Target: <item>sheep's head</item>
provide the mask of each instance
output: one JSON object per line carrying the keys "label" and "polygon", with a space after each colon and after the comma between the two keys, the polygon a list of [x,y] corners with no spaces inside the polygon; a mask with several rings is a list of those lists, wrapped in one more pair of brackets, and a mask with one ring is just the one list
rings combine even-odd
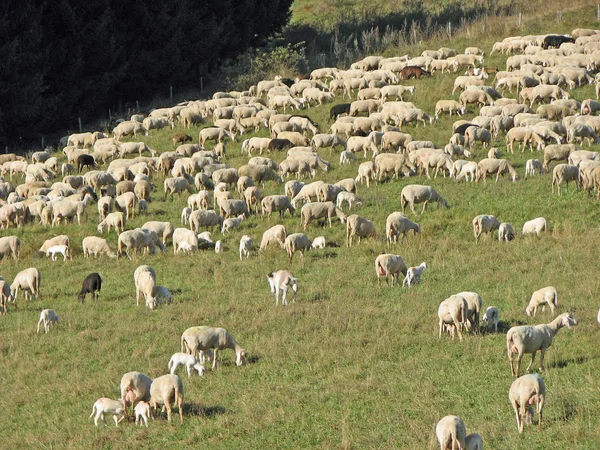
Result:
{"label": "sheep's head", "polygon": [[267,274],[268,281],[270,286],[270,289],[273,294],[275,294],[275,282],[274,275],[275,277],[275,272],[270,272],[272,273]]}
{"label": "sheep's head", "polygon": [[154,310],[158,305],[156,298],[152,297],[148,297],[148,298],[146,301],[146,305],[149,309]]}
{"label": "sheep's head", "polygon": [[578,321],[572,314],[567,312],[562,315],[561,324],[566,327],[569,328],[574,327],[572,326],[577,326],[579,322]]}
{"label": "sheep's head", "polygon": [[199,376],[203,376],[205,369],[204,365],[203,365],[198,362],[192,367],[197,371],[197,372]]}
{"label": "sheep's head", "polygon": [[525,310],[527,316],[531,317],[533,310],[534,309],[528,306]]}
{"label": "sheep's head", "polygon": [[240,366],[247,363],[247,352],[244,350],[239,351],[241,352],[236,353],[236,366]]}

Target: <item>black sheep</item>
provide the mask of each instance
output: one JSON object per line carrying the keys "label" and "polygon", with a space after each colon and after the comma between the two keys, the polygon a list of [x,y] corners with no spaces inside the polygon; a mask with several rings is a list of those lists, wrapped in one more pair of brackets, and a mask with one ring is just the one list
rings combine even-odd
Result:
{"label": "black sheep", "polygon": [[93,298],[97,301],[99,294],[101,290],[102,280],[98,273],[91,273],[84,279],[81,291],[78,296],[78,299],[83,303],[87,294],[87,293],[91,293]]}

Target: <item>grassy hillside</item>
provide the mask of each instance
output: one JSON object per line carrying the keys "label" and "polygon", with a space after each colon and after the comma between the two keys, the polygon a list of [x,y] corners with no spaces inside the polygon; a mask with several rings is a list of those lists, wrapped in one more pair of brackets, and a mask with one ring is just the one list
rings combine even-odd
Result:
{"label": "grassy hillside", "polygon": [[[224,241],[227,252],[173,256],[170,245],[166,253],[129,260],[83,259],[80,240],[96,233],[96,206],[90,206],[81,226],[71,224],[50,229],[35,225],[1,231],[1,236],[16,234],[22,241],[21,260],[2,260],[0,274],[9,281],[23,268],[36,266],[43,275],[40,301],[20,302],[0,319],[0,402],[3,406],[3,448],[186,448],[199,445],[222,449],[241,448],[437,448],[434,431],[438,419],[450,413],[464,418],[468,433],[481,433],[488,449],[552,448],[589,449],[597,447],[600,353],[598,346],[598,257],[600,213],[597,200],[571,187],[562,197],[552,196],[550,174],[523,181],[525,160],[541,154],[519,153],[507,155],[502,137],[494,142],[522,176],[518,182],[459,183],[444,177],[391,180],[358,190],[365,206],[352,211],[375,222],[380,237],[346,249],[344,226],[336,220],[332,229],[312,223],[306,232],[310,238],[322,235],[341,246],[313,251],[289,264],[283,250],[272,248],[239,262],[237,251],[240,236],[250,234],[258,247],[263,231],[280,221],[253,216],[226,237],[215,231],[213,237]],[[180,333],[194,325],[224,326],[251,356],[249,365],[236,368],[231,351],[224,351],[219,369],[190,379],[181,371],[185,392],[185,425],[160,419],[141,430],[124,421],[119,428],[95,428],[89,416],[92,404],[100,397],[118,398],[120,376],[136,369],[154,378],[166,373],[170,356],[180,350]],[[530,319],[523,313],[533,291],[551,284],[559,290],[559,312],[571,311],[581,322],[574,330],[562,330],[545,356],[547,396],[542,432],[530,426],[519,436],[507,393],[512,379],[506,358],[505,333],[513,325],[545,323],[552,319],[548,311]],[[405,184],[430,184],[448,200],[451,209],[432,207],[423,216],[408,215],[420,223],[423,232],[388,250],[401,255],[409,266],[428,262],[422,285],[410,289],[377,285],[373,264],[377,254],[388,252],[383,236],[386,216],[400,209],[399,194]],[[460,291],[476,291],[482,296],[485,308],[494,304],[501,311],[500,333],[468,336],[461,342],[437,337],[437,307],[445,298]],[[544,215],[551,224],[551,231],[540,238],[521,237],[507,245],[486,238],[476,245],[470,222],[477,214],[493,214],[520,230],[524,221]],[[153,311],[135,305],[133,270],[143,263],[154,267],[159,283],[174,292],[175,303]],[[411,82],[418,90],[410,100],[432,114],[436,100],[450,97],[454,75],[437,73],[434,78]],[[269,271],[288,268],[301,280],[297,303],[276,308],[265,277]],[[176,225],[187,196],[163,201],[161,177],[157,177],[149,216],[129,220],[129,230],[149,220],[167,220]],[[565,14],[560,25],[550,18],[527,22],[522,34],[596,26],[594,7]],[[32,258],[44,240],[55,234],[69,234],[74,251],[74,259],[65,263]],[[442,117],[435,125],[405,127],[414,138],[447,143],[454,118]],[[105,280],[100,301],[80,303],[75,298],[84,277],[97,270]],[[356,175],[356,165],[339,167],[338,154],[320,153],[332,163],[333,170],[318,177],[330,183]],[[41,309],[52,308],[60,315],[61,324],[47,335],[34,333]],[[153,131],[144,141],[161,152],[174,149],[169,137],[183,129]],[[465,37],[450,43],[459,50],[472,43],[490,51],[496,35],[476,39]],[[227,163],[236,168],[247,162],[238,142],[228,145]],[[307,113],[326,131],[329,105],[308,109]],[[289,233],[302,231],[297,214],[282,220]],[[262,194],[283,194],[283,186],[268,182]],[[571,93],[579,100],[593,96],[592,85]],[[505,56],[492,55],[485,65],[503,67]],[[104,234],[115,249],[117,234]],[[486,152],[478,147],[474,160],[482,159]],[[273,154],[279,163],[286,155]]]}

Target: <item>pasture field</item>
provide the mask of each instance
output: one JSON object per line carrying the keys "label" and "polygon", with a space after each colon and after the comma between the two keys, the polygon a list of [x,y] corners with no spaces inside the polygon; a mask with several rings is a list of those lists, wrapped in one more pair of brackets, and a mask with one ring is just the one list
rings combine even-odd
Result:
{"label": "pasture field", "polygon": [[[571,186],[561,198],[551,194],[551,174],[523,180],[525,160],[543,155],[517,152],[507,155],[502,136],[494,143],[518,170],[520,178],[515,184],[506,179],[485,184],[458,183],[448,178],[407,178],[358,187],[364,206],[352,211],[375,222],[380,237],[346,248],[345,227],[336,220],[330,229],[313,222],[305,232],[311,239],[322,234],[340,247],[308,252],[302,262],[298,254],[290,265],[282,248],[254,251],[248,261],[238,261],[238,238],[249,233],[258,248],[263,231],[280,221],[253,216],[226,237],[215,231],[212,238],[224,240],[226,253],[203,252],[174,256],[170,245],[166,253],[132,260],[83,259],[80,240],[96,233],[97,211],[90,205],[81,226],[72,224],[51,228],[31,224],[19,229],[2,230],[1,236],[16,234],[22,242],[21,260],[3,259],[0,274],[9,281],[23,268],[38,267],[42,274],[40,301],[20,302],[0,319],[0,391],[2,448],[150,448],[177,449],[200,446],[223,449],[312,448],[438,448],[434,432],[436,422],[445,415],[456,414],[464,420],[468,433],[480,433],[489,449],[598,449],[600,348],[598,344],[600,213],[597,200]],[[161,418],[142,429],[130,423],[96,428],[88,417],[93,403],[100,397],[118,398],[120,376],[135,369],[154,378],[166,373],[170,356],[180,350],[180,333],[194,325],[223,326],[249,353],[250,364],[236,368],[231,350],[223,352],[219,369],[189,379],[180,371],[185,389],[184,425]],[[581,322],[574,330],[561,330],[545,356],[547,397],[542,432],[530,426],[519,436],[507,393],[512,379],[506,356],[505,332],[513,325],[550,322],[549,311],[530,319],[524,312],[532,292],[549,284],[558,288],[560,313],[570,310]],[[383,236],[386,216],[400,209],[399,193],[407,183],[432,185],[450,204],[449,210],[432,205],[423,216],[407,215],[421,225],[422,233],[392,247],[389,251],[401,255],[409,266],[428,262],[422,284],[410,289],[377,285],[373,262],[378,254],[388,252]],[[460,291],[477,291],[483,298],[483,308],[494,305],[500,309],[501,326],[497,334],[469,335],[461,342],[437,334],[437,307],[445,298]],[[169,287],[176,301],[153,311],[135,304],[133,272],[141,264],[149,264],[157,271],[157,283]],[[188,195],[163,200],[162,177],[155,176],[157,188],[148,215],[129,220],[128,230],[149,220],[168,220],[176,226]],[[437,74],[434,78],[408,82],[418,87],[411,101],[432,114],[436,100],[450,97],[455,74]],[[470,221],[478,214],[492,214],[516,227],[518,238],[507,245],[485,237],[476,245]],[[269,271],[288,268],[301,280],[297,303],[276,308],[265,277]],[[576,27],[595,27],[594,8],[566,13],[561,24],[548,20],[528,22],[522,33],[567,32]],[[73,261],[32,259],[44,240],[55,234],[68,234],[73,248]],[[429,139],[443,146],[451,135],[452,118],[445,116],[433,125],[404,127],[416,139]],[[98,302],[79,303],[76,296],[85,275],[99,271],[105,282]],[[355,176],[357,164],[339,167],[337,153],[321,153],[334,169],[317,175],[328,183]],[[524,221],[541,216],[548,218],[552,230],[537,239],[519,235]],[[61,323],[47,335],[34,333],[41,309],[54,308]],[[152,131],[144,141],[161,152],[174,149],[169,137],[180,128]],[[239,142],[227,144],[227,163],[237,168],[247,161]],[[464,37],[449,44],[456,49],[475,44],[489,52],[496,35],[473,42]],[[325,132],[330,104],[306,110]],[[298,213],[281,221],[289,232],[302,232]],[[578,100],[593,97],[593,85],[571,92]],[[486,66],[504,66],[505,55],[488,56]],[[269,182],[263,194],[283,194],[283,186]],[[118,236],[112,231],[107,238],[114,249]],[[474,159],[482,159],[487,152],[478,147]],[[197,143],[199,127],[190,131]],[[279,163],[286,155],[272,154]],[[472,106],[467,118],[477,114]],[[437,49],[440,41],[427,47]]]}

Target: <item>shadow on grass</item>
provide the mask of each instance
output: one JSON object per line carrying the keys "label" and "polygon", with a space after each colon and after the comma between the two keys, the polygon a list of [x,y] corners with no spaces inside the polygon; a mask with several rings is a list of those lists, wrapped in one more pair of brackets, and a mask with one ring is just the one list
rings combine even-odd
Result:
{"label": "shadow on grass", "polygon": [[257,355],[254,355],[247,358],[248,364],[255,364],[259,362],[262,358],[261,357]]}
{"label": "shadow on grass", "polygon": [[184,416],[198,416],[206,418],[211,418],[220,415],[226,414],[227,412],[226,408],[219,406],[215,406],[209,407],[203,406],[196,404],[191,404],[187,403],[183,405]]}
{"label": "shadow on grass", "polygon": [[551,368],[564,368],[568,366],[570,364],[581,364],[585,362],[590,358],[586,357],[578,357],[576,358],[571,358],[569,359],[556,361],[552,362],[553,363],[548,366]]}
{"label": "shadow on grass", "polygon": [[313,251],[309,254],[312,260],[313,259],[320,259],[337,258],[337,255],[338,256],[336,252],[329,251],[319,252]]}
{"label": "shadow on grass", "polygon": [[329,296],[323,293],[319,292],[320,293],[316,293],[310,300],[311,303],[318,303],[329,299]]}

